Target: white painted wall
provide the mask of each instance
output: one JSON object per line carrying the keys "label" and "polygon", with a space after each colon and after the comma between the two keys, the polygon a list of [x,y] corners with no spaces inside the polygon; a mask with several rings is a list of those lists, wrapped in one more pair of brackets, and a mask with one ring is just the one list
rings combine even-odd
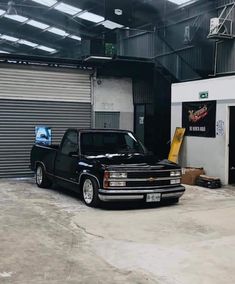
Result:
{"label": "white painted wall", "polygon": [[224,77],[183,83],[172,84],[172,102],[171,133],[172,138],[176,127],[182,127],[182,102],[199,101],[204,101],[199,99],[199,93],[207,91],[209,92],[209,96],[208,100],[217,100],[216,122],[220,120],[224,121],[225,125],[224,135],[220,136],[217,135],[216,138],[189,137],[185,137],[182,150],[179,161],[184,166],[203,167],[208,175],[220,177],[224,184],[228,184],[228,152],[229,130],[229,106],[235,106],[235,76],[228,77]]}
{"label": "white painted wall", "polygon": [[94,96],[94,111],[120,112],[120,128],[129,130],[133,131],[134,119],[134,110],[133,97],[132,84],[132,80],[128,78],[97,78],[94,82],[94,90],[93,88]]}

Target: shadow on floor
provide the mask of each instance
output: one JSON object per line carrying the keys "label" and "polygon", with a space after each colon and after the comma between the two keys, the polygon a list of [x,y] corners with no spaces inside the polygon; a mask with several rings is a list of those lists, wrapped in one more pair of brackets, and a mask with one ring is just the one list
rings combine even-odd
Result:
{"label": "shadow on floor", "polygon": [[[99,208],[97,209],[101,209],[109,211],[112,210],[127,210],[146,209],[160,208],[166,206],[176,206],[177,204],[178,203],[173,203],[170,201],[164,201],[153,203],[147,203],[141,200],[142,201],[133,201],[113,202],[102,202]],[[80,193],[62,187],[55,184],[50,188],[46,189],[47,190],[55,191],[63,195],[71,197],[78,200],[78,201],[83,203],[85,207],[86,206],[82,199],[82,197]],[[35,184],[34,180],[33,179],[29,179],[29,180],[23,182],[26,182],[31,184]]]}

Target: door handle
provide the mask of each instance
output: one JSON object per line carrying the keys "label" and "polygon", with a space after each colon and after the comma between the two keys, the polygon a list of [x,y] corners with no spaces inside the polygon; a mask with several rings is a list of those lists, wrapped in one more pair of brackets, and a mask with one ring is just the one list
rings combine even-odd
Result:
{"label": "door handle", "polygon": [[235,167],[233,166],[229,169],[231,170],[235,170]]}

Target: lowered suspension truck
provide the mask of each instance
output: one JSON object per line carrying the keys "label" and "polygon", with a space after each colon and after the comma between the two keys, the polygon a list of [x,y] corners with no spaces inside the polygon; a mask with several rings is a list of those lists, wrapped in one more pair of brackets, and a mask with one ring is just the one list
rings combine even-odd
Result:
{"label": "lowered suspension truck", "polygon": [[143,145],[130,131],[118,130],[76,129],[68,129],[65,133],[60,145],[53,145],[49,146],[41,145],[34,145],[31,151],[31,168],[36,174],[36,182],[39,187],[49,187],[54,183],[66,188],[80,192],[86,205],[96,207],[102,202],[141,200],[145,202],[159,202],[163,200],[169,200],[172,202],[178,202],[185,190],[181,183],[181,170],[180,166],[167,160],[159,161],[153,154],[149,153]]}

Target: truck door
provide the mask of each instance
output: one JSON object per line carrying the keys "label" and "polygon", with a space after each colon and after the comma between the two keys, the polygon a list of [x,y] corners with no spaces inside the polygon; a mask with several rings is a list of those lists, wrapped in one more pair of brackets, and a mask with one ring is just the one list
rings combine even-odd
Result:
{"label": "truck door", "polygon": [[75,130],[70,130],[65,133],[65,134],[63,139],[59,150],[55,159],[55,163],[54,170],[57,180],[61,185],[65,185],[67,187],[72,187],[77,186],[78,178],[77,169],[78,171],[78,132]]}

